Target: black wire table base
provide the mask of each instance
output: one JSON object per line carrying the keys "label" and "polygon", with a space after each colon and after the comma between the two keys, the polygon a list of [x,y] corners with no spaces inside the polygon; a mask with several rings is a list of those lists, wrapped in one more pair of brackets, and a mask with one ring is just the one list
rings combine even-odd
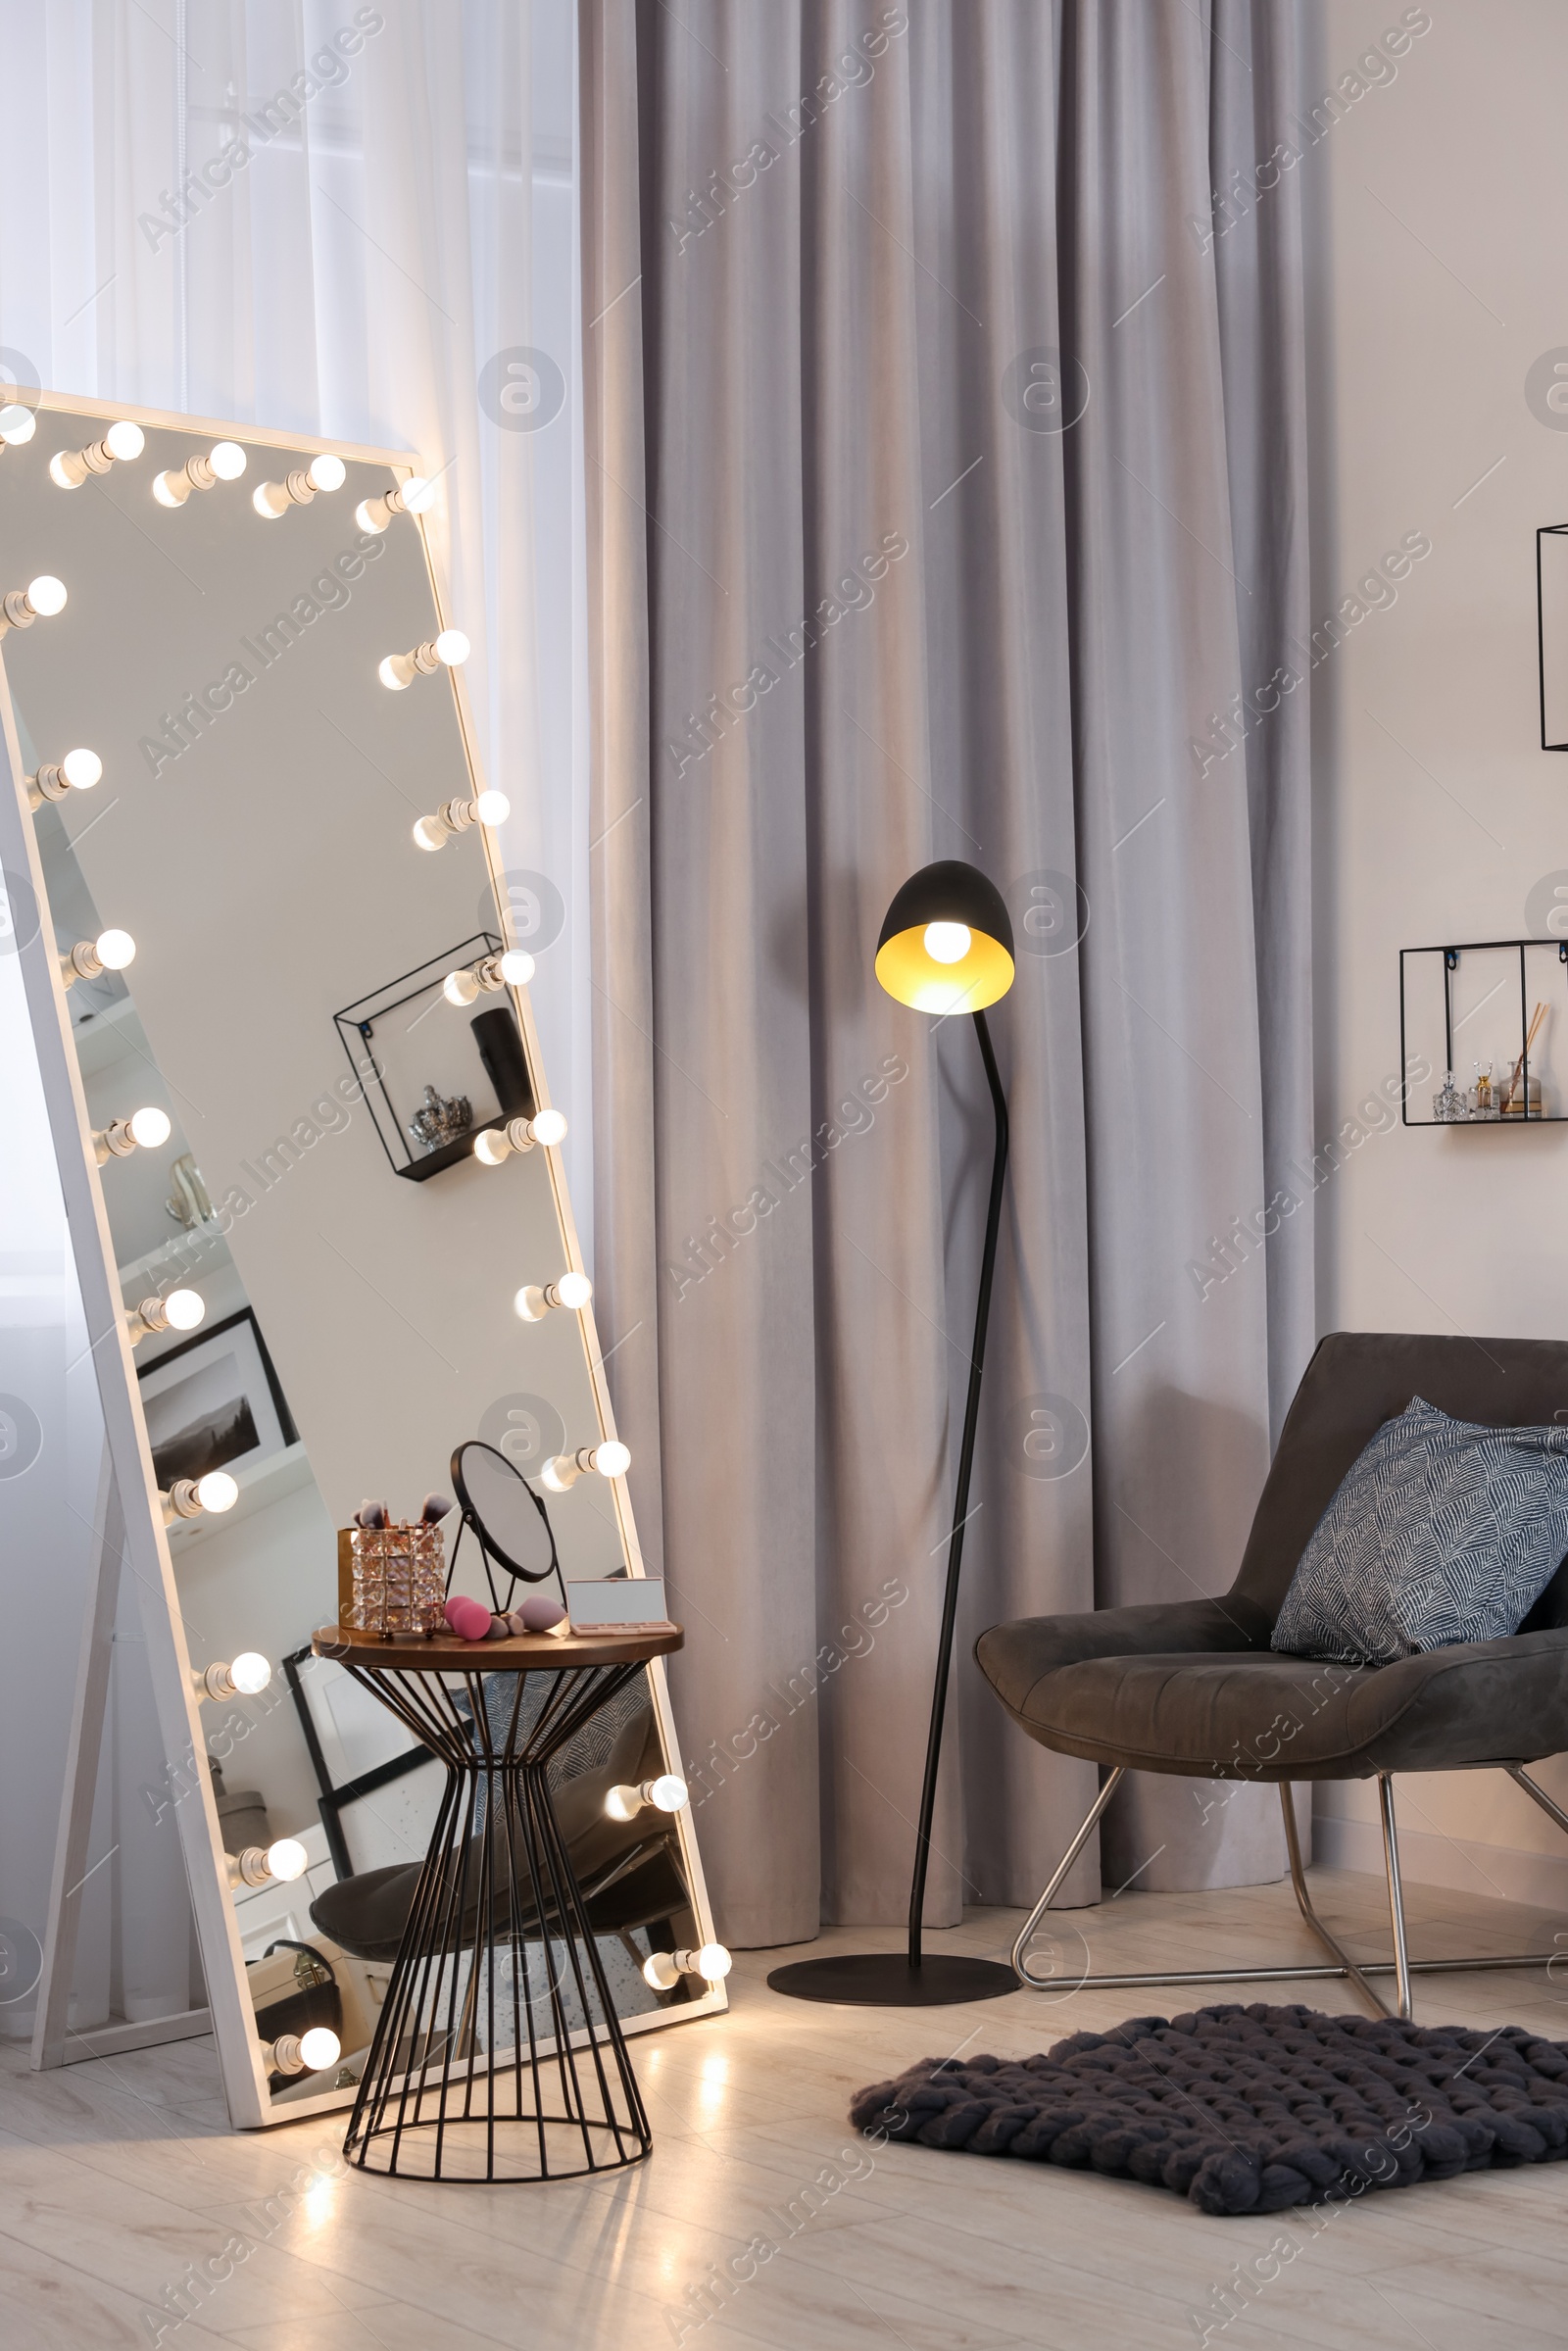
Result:
{"label": "black wire table base", "polygon": [[447,1785],[345,2138],[345,2155],[368,2172],[437,2180],[518,2182],[588,2176],[637,2163],[651,2151],[651,2132],[596,1940],[553,1810],[546,1777],[550,1760],[641,1668],[641,1663],[534,1669],[552,1685],[542,1704],[524,1725],[524,1670],[499,1738],[485,1707],[480,1672],[465,1667],[381,1668],[339,1653],[339,1661],[447,1765]]}

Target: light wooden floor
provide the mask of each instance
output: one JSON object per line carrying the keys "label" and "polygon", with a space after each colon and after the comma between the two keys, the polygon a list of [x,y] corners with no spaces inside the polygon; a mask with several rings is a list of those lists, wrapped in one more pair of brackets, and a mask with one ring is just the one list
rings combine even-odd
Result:
{"label": "light wooden floor", "polygon": [[[904,2147],[858,2147],[845,2120],[851,2092],[930,2052],[1028,2053],[1072,2031],[1206,2001],[1210,1994],[1028,1995],[920,2015],[818,2008],[777,1999],[763,1984],[774,1954],[738,1955],[730,2016],[641,2038],[632,2046],[657,2136],[652,2160],[605,2184],[499,2188],[418,2185],[333,2171],[341,2122],[238,2136],[228,2131],[210,2042],[195,2042],[34,2076],[16,2047],[0,2053],[0,2341],[12,2351],[87,2351],[158,2340],[193,2351],[220,2343],[266,2351],[652,2350],[661,2347],[994,2351],[1016,2345],[1117,2351],[1198,2344],[1212,2291],[1291,2226],[1291,2217],[1214,2221],[1164,2191],[1051,2168]],[[1374,2195],[1340,2212],[1212,2342],[1237,2351],[1283,2343],[1395,2351],[1544,2351],[1568,2344],[1568,2165],[1557,2164]],[[1078,1918],[1101,1968],[1311,1956],[1285,1886],[1200,1896],[1133,1895]],[[1521,2023],[1568,2040],[1568,1984],[1523,1974],[1426,1979],[1417,1991],[1422,2022]],[[1412,1887],[1409,1902],[1416,1950],[1551,1948],[1558,1922],[1500,1904]],[[1383,1889],[1364,1876],[1314,1872],[1318,1903],[1364,1956],[1378,1954]],[[780,2248],[700,2327],[691,2294],[760,2236]],[[1004,1956],[1014,1914],[984,1910],[936,1944]],[[177,2327],[167,2293],[213,2260],[233,2270]],[[814,2218],[793,2227],[787,2209],[829,2166],[841,2180]],[[896,1935],[835,1932],[817,1948],[894,1947]],[[1334,2012],[1353,2005],[1334,1984],[1298,1995]],[[1259,1986],[1211,1995],[1289,1999],[1297,1987]]]}

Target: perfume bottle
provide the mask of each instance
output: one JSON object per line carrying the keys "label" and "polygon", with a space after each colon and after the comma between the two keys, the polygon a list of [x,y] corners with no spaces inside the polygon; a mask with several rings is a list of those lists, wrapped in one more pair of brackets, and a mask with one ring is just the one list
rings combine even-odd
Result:
{"label": "perfume bottle", "polygon": [[1474,1064],[1477,1075],[1470,1097],[1470,1114],[1473,1121],[1494,1121],[1499,1115],[1493,1079],[1493,1065],[1490,1060],[1484,1063],[1478,1060]]}
{"label": "perfume bottle", "polygon": [[1455,1085],[1453,1070],[1446,1072],[1444,1083],[1433,1099],[1433,1111],[1435,1120],[1441,1123],[1462,1122],[1468,1119],[1469,1111],[1465,1099]]}

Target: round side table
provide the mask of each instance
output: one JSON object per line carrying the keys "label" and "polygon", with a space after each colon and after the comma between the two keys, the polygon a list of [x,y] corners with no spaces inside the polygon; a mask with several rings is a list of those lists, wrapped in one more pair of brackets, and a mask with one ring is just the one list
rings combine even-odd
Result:
{"label": "round side table", "polygon": [[[652,1659],[683,1645],[679,1629],[623,1636],[527,1636],[472,1644],[449,1636],[382,1639],[332,1626],[314,1636],[314,1653],[339,1662],[447,1766],[447,1784],[345,2139],[345,2155],[362,2169],[431,2180],[515,2182],[590,2175],[639,2162],[651,2149],[651,2132],[589,1919],[552,1807],[547,1772],[552,1756]],[[497,1674],[516,1677],[511,1707],[486,1708],[482,1682]],[[542,1702],[523,1705],[529,1676],[546,1680]]]}

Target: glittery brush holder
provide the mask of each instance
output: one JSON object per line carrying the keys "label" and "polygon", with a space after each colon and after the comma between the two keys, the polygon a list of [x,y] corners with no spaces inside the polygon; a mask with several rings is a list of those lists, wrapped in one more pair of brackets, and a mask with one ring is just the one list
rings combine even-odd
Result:
{"label": "glittery brush holder", "polygon": [[353,1527],[343,1531],[349,1555],[351,1612],[343,1621],[357,1629],[390,1638],[399,1635],[427,1636],[441,1628],[446,1594],[446,1569],[442,1527],[422,1522],[408,1522],[373,1528]]}

